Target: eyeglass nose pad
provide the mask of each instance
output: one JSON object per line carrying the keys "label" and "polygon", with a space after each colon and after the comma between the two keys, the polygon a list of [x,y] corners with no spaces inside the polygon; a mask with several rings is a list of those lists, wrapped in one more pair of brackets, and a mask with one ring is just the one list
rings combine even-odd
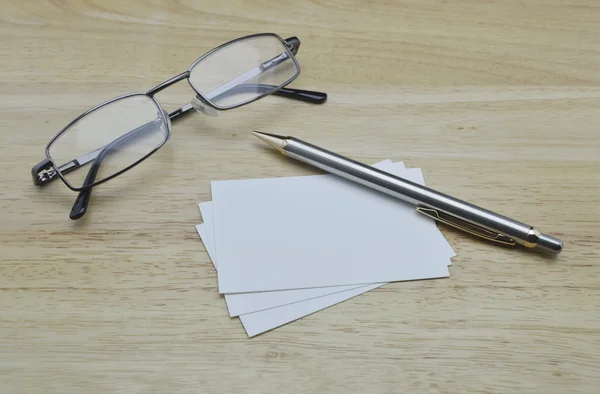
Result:
{"label": "eyeglass nose pad", "polygon": [[166,131],[165,129],[166,136],[167,140],[170,136],[170,133],[172,125],[171,122],[169,114],[167,111],[163,110],[164,117],[166,120],[168,126]]}
{"label": "eyeglass nose pad", "polygon": [[167,121],[168,127],[170,131],[172,125],[171,122],[169,114],[167,111],[163,110],[164,116]]}
{"label": "eyeglass nose pad", "polygon": [[203,114],[210,116],[217,117],[218,115],[218,111],[202,102],[198,97],[195,97],[190,103],[195,110]]}

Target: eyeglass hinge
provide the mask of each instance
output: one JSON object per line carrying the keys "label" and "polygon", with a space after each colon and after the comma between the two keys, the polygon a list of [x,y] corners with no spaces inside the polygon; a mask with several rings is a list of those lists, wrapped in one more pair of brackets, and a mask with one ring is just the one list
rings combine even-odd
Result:
{"label": "eyeglass hinge", "polygon": [[35,185],[40,186],[45,184],[55,178],[58,174],[56,170],[54,170],[52,163],[50,159],[46,158],[35,166],[34,166],[32,170],[32,174],[33,180]]}
{"label": "eyeglass hinge", "polygon": [[296,55],[300,46],[300,40],[295,36],[288,38],[284,40],[286,45],[293,55]]}
{"label": "eyeglass hinge", "polygon": [[49,170],[49,171],[39,174],[38,173],[38,177],[40,184],[44,184],[52,179],[58,175],[57,171],[53,170]]}

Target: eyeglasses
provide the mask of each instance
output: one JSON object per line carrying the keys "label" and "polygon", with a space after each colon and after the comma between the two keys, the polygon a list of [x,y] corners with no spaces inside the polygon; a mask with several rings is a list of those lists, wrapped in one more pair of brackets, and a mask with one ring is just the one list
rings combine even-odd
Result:
{"label": "eyeglasses", "polygon": [[[144,93],[132,93],[111,99],[88,110],[73,120],[52,138],[45,148],[46,158],[32,168],[33,183],[42,186],[59,177],[69,189],[79,192],[69,216],[74,220],[83,217],[87,211],[93,187],[108,181],[135,167],[154,153],[166,143],[171,133],[171,122],[194,109],[201,113],[215,116],[220,111],[241,107],[271,94],[318,104],[325,102],[327,97],[326,93],[286,88],[290,83],[300,75],[300,67],[295,57],[301,43],[297,37],[291,37],[285,40],[273,33],[261,33],[241,37],[221,45],[204,54],[190,66],[188,70],[164,82]],[[164,110],[155,97],[158,92],[185,79],[196,94],[190,103],[170,113]],[[74,171],[89,164],[89,171]]]}

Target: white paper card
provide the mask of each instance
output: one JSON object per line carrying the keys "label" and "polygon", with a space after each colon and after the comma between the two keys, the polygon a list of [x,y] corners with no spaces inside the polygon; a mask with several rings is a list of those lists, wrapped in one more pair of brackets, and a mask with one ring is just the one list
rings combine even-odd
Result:
{"label": "white paper card", "polygon": [[[348,286],[340,286],[316,288],[247,293],[225,294],[225,297],[229,313],[232,317],[272,308],[343,291],[354,289],[363,286],[350,285]],[[212,202],[204,202],[199,204],[204,224],[198,226],[197,230],[205,243],[207,248],[214,244],[212,235],[213,223]],[[403,162],[393,163],[389,160],[374,165],[374,167],[381,168],[396,175],[402,176],[406,172],[413,172],[418,183],[424,184],[420,169],[405,169]],[[454,257],[455,253],[442,235],[437,229],[432,220],[432,238],[435,238],[434,247],[446,248],[448,258]],[[212,253],[208,253],[213,256],[215,252],[213,247]],[[213,260],[215,267],[217,263]],[[450,259],[447,263],[451,264]]]}
{"label": "white paper card", "polygon": [[[365,285],[353,286],[343,286],[303,289],[285,290],[265,292],[224,294],[230,317],[235,317],[240,315],[264,310],[294,303],[310,299],[353,289],[364,286]],[[214,252],[211,233],[212,227],[207,222],[196,226],[197,231],[204,243],[210,258],[217,270],[217,264],[214,258]]]}
{"label": "white paper card", "polygon": [[[356,288],[363,285],[351,285],[349,286],[338,286],[317,288],[286,290],[267,292],[261,292],[229,294],[225,295],[227,305],[230,316],[234,317],[241,315],[301,301]],[[210,245],[214,245],[213,238],[213,213],[212,202],[199,203],[199,207],[204,223],[208,228],[205,231],[201,226],[197,227],[197,231],[204,234],[199,236]],[[393,163],[390,159],[375,164],[372,166],[384,169],[399,175],[406,168],[402,162]],[[213,247],[211,255],[217,255]],[[211,259],[216,269],[217,267],[215,261]]]}
{"label": "white paper card", "polygon": [[[241,315],[240,319],[248,336],[251,337],[281,326],[329,307],[384,285],[387,283],[378,283],[366,285],[343,291],[285,305],[252,313]],[[207,237],[207,229],[211,229],[211,227],[203,224],[197,226],[198,231],[205,244],[207,251],[215,266],[214,249],[214,245],[210,244],[212,237]],[[447,267],[443,271],[437,275],[445,276],[449,276]],[[443,264],[439,264],[438,267],[443,267]]]}
{"label": "white paper card", "polygon": [[357,288],[312,299],[303,301],[293,304],[265,310],[240,316],[240,319],[248,336],[252,337],[265,332],[284,325],[332,306],[367,292],[384,285],[384,283],[362,286]]}
{"label": "white paper card", "polygon": [[[426,278],[431,276],[430,265],[448,259],[447,249],[430,247],[432,240],[429,236],[432,222],[416,212],[413,207],[384,194],[332,175],[309,176],[212,182],[215,248],[219,261],[219,293],[236,293],[361,284]],[[415,174],[407,173],[405,178],[413,180]],[[287,220],[293,225],[280,225]]]}

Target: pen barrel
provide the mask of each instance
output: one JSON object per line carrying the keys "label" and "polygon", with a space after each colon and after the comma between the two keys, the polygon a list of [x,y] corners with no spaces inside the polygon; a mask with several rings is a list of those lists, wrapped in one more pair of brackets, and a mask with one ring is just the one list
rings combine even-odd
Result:
{"label": "pen barrel", "polygon": [[388,173],[294,138],[288,137],[284,148],[286,156],[290,157],[357,183],[405,201],[418,207],[432,208],[491,231],[503,234],[513,239],[518,243],[527,247],[537,247],[541,250],[551,253],[558,253],[562,248],[562,242],[555,238],[542,234],[531,226],[482,208]]}

